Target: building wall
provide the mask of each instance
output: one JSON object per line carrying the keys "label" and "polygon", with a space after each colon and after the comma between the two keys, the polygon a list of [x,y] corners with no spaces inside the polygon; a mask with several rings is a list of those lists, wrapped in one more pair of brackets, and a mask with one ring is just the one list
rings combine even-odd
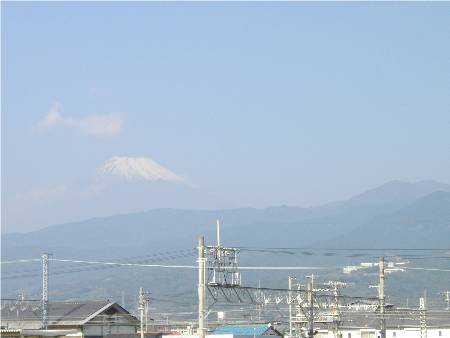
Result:
{"label": "building wall", "polygon": [[127,325],[123,324],[119,325],[107,325],[109,324],[103,325],[94,324],[92,325],[87,324],[83,326],[83,336],[101,336],[113,334],[132,334],[136,333],[136,327],[132,324]]}
{"label": "building wall", "polygon": [[[387,333],[387,338],[421,338],[420,331],[420,329],[416,329],[394,330],[389,330]],[[450,328],[448,329],[442,329],[428,328],[427,331],[427,338],[450,338]],[[395,331],[396,335],[394,337],[394,333]]]}
{"label": "building wall", "polygon": [[[214,334],[209,335],[206,335],[206,338],[263,338],[276,337],[274,336],[266,336],[254,335],[256,336],[250,335],[243,335],[223,334]],[[198,338],[198,335],[163,335],[162,338]]]}
{"label": "building wall", "polygon": [[[196,335],[163,335],[162,338],[198,338],[198,336]],[[233,338],[233,334],[221,334],[213,335],[208,334],[207,336],[206,334],[206,338]],[[255,337],[259,337],[261,336],[257,336]]]}
{"label": "building wall", "polygon": [[137,332],[137,324],[132,316],[122,315],[112,315],[107,317],[95,317],[87,323],[83,325],[82,330],[84,336],[101,336],[115,334],[133,334]]}
{"label": "building wall", "polygon": [[[346,330],[340,330],[341,338],[379,338],[379,331],[375,330],[348,329]],[[411,329],[394,329],[396,330],[388,329],[386,332],[386,338],[422,338],[420,334],[420,328],[413,328]],[[427,338],[450,338],[450,328],[441,329],[429,328],[427,331]],[[335,336],[333,331],[320,330],[315,336],[315,338],[340,338]]]}
{"label": "building wall", "polygon": [[2,318],[1,322],[1,326],[10,329],[40,329],[42,325],[41,321],[37,321],[27,320],[28,321],[22,320],[3,320]]}

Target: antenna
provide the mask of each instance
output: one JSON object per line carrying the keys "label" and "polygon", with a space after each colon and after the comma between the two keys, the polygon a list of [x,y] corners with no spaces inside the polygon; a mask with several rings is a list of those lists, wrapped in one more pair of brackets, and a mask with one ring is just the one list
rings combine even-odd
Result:
{"label": "antenna", "polygon": [[[148,313],[148,304],[149,300],[147,296],[148,293],[145,291],[143,287],[139,287],[139,296],[138,294],[139,301],[139,305],[138,310],[140,310],[140,337],[143,338],[145,337],[144,331],[147,332],[148,325],[147,321]],[[145,331],[144,330],[144,312],[145,314]]]}
{"label": "antenna", "polygon": [[141,286],[139,289],[139,308],[138,308],[140,311],[140,337],[143,338],[144,338],[144,317],[145,299],[145,295],[144,290]]}
{"label": "antenna", "polygon": [[238,271],[237,254],[239,250],[238,248],[234,248],[221,246],[220,239],[220,224],[219,220],[216,220],[217,241],[217,245],[205,246],[208,254],[211,258],[209,262],[208,272],[210,272],[211,281],[208,284],[220,286],[222,285],[233,286],[241,285],[240,274]]}
{"label": "antenna", "polygon": [[42,253],[42,326],[45,331],[48,327],[48,295],[49,273],[49,255],[48,253],[44,253],[43,255]]}
{"label": "antenna", "polygon": [[216,220],[217,228],[217,246],[220,247],[220,223],[218,219]]}
{"label": "antenna", "polygon": [[420,297],[419,302],[419,309],[420,329],[420,337],[423,338],[427,338],[427,324],[426,305],[426,291],[424,291],[424,297]]}
{"label": "antenna", "polygon": [[381,338],[386,338],[386,330],[385,307],[385,258],[381,257],[379,261],[379,281],[378,294],[379,302],[380,324],[380,332]]}
{"label": "antenna", "polygon": [[204,237],[200,236],[198,239],[198,293],[198,334],[199,338],[206,338],[206,333],[205,321],[206,313],[206,263],[205,250]]}

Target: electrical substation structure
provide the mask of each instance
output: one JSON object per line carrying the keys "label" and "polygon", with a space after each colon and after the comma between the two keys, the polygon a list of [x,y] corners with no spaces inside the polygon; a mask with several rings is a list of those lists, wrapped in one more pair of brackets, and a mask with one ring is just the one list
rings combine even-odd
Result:
{"label": "electrical substation structure", "polygon": [[[286,304],[289,308],[289,337],[304,337],[313,338],[317,332],[315,325],[321,323],[332,324],[334,333],[338,336],[341,322],[341,310],[356,302],[363,304],[368,308],[375,310],[378,304],[380,311],[380,332],[385,332],[385,323],[383,319],[384,307],[384,265],[380,264],[380,284],[378,297],[362,297],[346,296],[341,294],[341,288],[345,287],[346,283],[339,281],[330,281],[320,284],[316,283],[314,275],[309,276],[306,284],[299,283],[292,277],[288,277],[288,289],[281,289],[243,286],[237,258],[240,248],[226,247],[221,244],[220,237],[220,224],[217,220],[217,245],[205,245],[204,237],[199,237],[198,250],[198,333],[200,338],[204,338],[206,330],[206,319],[211,307],[222,302],[229,303],[246,303],[256,305],[258,310],[258,319],[261,319],[261,312],[267,304]],[[208,309],[206,305],[207,295],[212,299],[211,303]]]}

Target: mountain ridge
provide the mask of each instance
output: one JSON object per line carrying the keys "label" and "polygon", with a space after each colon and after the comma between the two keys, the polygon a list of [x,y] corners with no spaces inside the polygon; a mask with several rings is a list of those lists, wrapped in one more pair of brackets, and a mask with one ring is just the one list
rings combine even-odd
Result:
{"label": "mountain ridge", "polygon": [[329,241],[322,242],[325,245],[338,242],[343,247],[351,247],[356,245],[363,246],[367,248],[388,247],[397,248],[425,248],[430,247],[438,249],[450,249],[450,216],[450,192],[446,191],[435,191],[391,213],[378,216],[357,228],[350,233],[343,234]]}
{"label": "mountain ridge", "polygon": [[398,200],[398,204],[404,205],[411,201],[434,191],[450,191],[450,184],[442,183],[431,180],[425,180],[414,182],[409,182],[398,180],[391,180],[381,185],[358,194],[345,200],[333,202],[318,206],[306,207],[287,205],[269,206],[262,208],[247,207],[219,209],[193,209],[171,208],[160,208],[144,210],[139,212],[114,214],[109,216],[95,217],[89,218],[82,220],[49,225],[40,229],[27,232],[13,232],[1,234],[2,236],[21,235],[32,233],[36,233],[49,228],[53,228],[71,226],[86,222],[102,220],[114,217],[123,217],[145,215],[151,213],[160,213],[166,211],[178,213],[181,212],[202,212],[216,214],[223,214],[228,212],[243,211],[278,211],[282,209],[308,214],[312,214],[317,211],[330,210],[337,206],[348,205],[359,205],[376,204],[380,200],[380,196],[392,195],[393,190],[397,190],[396,196]]}
{"label": "mountain ridge", "polygon": [[[221,218],[221,242],[228,246],[266,248],[270,247],[341,248],[398,248],[449,247],[450,229],[450,191],[434,191],[423,196],[424,189],[417,189],[417,198],[410,203],[411,194],[399,194],[400,198],[392,203],[353,203],[322,209],[306,209],[284,206],[260,209],[246,208],[211,211],[194,211],[174,209],[158,209],[145,212],[115,216],[51,227],[30,233],[2,236],[2,260],[9,260],[27,258],[39,258],[43,252],[50,252],[57,258],[130,262],[137,263],[163,261],[175,264],[195,264],[196,236],[203,234],[209,244],[215,241],[215,219]],[[128,290],[127,298],[141,285],[146,285],[157,294],[176,291],[194,295],[195,275],[189,270],[178,272],[178,280],[168,270],[152,273],[142,268],[109,270],[104,267],[76,265],[52,262],[52,290],[54,298],[75,297],[117,297],[118,290]],[[293,254],[288,250],[283,253],[274,254],[270,252],[240,252],[239,263],[252,266],[281,264],[292,265],[317,266],[327,265],[340,266],[359,264],[361,259],[371,259],[365,251],[361,257],[344,254],[327,249],[331,252],[314,252],[306,250]],[[29,263],[34,269],[20,265],[2,265],[2,292],[11,296],[20,288],[31,294],[39,294],[40,262]],[[278,286],[285,281],[283,272],[272,272],[262,277],[268,285]],[[417,288],[413,283],[407,291],[401,283],[390,285],[400,295],[410,294]],[[446,287],[445,280],[437,278],[433,282],[433,290],[440,290]],[[246,283],[253,283],[263,276],[256,274],[246,274]],[[337,279],[343,275],[322,275],[323,278]],[[415,272],[414,278],[422,278],[426,275]],[[434,268],[446,262],[432,262]],[[28,273],[36,282],[27,278]],[[427,262],[421,261],[421,266]]]}
{"label": "mountain ridge", "polygon": [[[66,253],[62,248],[78,248],[85,251],[105,251],[109,248],[150,247],[153,251],[161,249],[175,247],[180,243],[195,243],[195,238],[200,234],[215,239],[215,220],[220,219],[223,231],[223,238],[231,245],[264,245],[269,238],[277,245],[307,244],[308,238],[302,234],[308,233],[313,238],[333,239],[357,229],[375,218],[390,214],[416,200],[420,200],[428,192],[438,188],[450,191],[450,185],[431,181],[422,181],[415,183],[396,181],[390,181],[376,188],[364,192],[334,206],[305,208],[290,206],[282,206],[261,208],[247,208],[216,210],[190,210],[162,208],[129,214],[122,214],[106,217],[99,217],[82,221],[55,225],[26,233],[15,233],[2,235],[2,255],[16,257],[17,251],[26,252],[27,246],[34,254],[50,250],[60,253]],[[283,232],[291,234],[291,236],[278,236]],[[388,194],[396,191],[394,200]],[[386,195],[385,203],[381,203]]]}

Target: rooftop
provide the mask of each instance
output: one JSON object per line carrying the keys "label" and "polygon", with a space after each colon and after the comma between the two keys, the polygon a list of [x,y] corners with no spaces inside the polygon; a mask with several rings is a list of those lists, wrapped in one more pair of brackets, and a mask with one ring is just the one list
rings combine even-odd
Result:
{"label": "rooftop", "polygon": [[[53,301],[48,303],[48,325],[81,325],[98,315],[112,315],[117,314],[128,315],[135,319],[130,313],[117,304],[108,300],[100,300],[96,301]],[[42,314],[41,302],[37,301],[16,301],[14,302],[2,302],[1,311],[1,316],[2,326],[4,322],[25,322],[40,323]]]}

